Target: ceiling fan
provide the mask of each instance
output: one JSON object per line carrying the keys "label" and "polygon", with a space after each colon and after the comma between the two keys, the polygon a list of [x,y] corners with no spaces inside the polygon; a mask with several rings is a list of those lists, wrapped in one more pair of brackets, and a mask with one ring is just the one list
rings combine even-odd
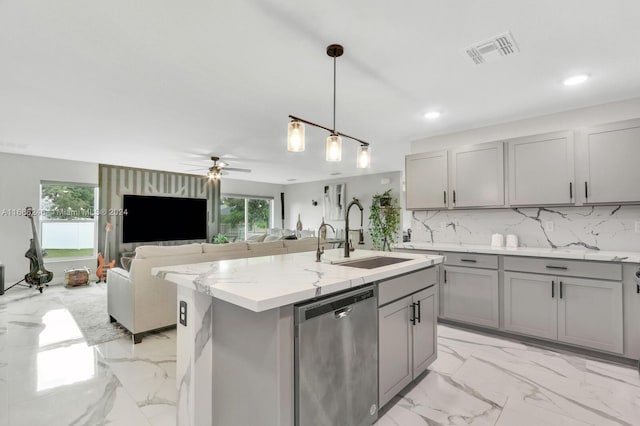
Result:
{"label": "ceiling fan", "polygon": [[[207,176],[209,180],[216,180],[220,179],[222,175],[227,175],[226,171],[239,172],[243,172],[247,173],[251,172],[251,169],[238,168],[228,167],[230,165],[224,161],[220,161],[220,158],[216,156],[212,156],[210,159],[213,161],[213,165],[208,168]],[[207,169],[202,167],[197,169],[189,170],[190,171],[206,170]]]}

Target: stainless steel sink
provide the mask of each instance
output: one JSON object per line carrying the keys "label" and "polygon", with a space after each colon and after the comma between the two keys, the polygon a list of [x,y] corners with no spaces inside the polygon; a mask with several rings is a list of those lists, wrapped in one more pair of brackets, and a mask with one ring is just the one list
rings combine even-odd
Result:
{"label": "stainless steel sink", "polygon": [[362,259],[358,259],[350,261],[344,261],[339,263],[335,263],[335,265],[345,266],[366,269],[372,269],[376,268],[390,265],[407,261],[412,260],[405,258],[390,257],[384,256],[376,256]]}

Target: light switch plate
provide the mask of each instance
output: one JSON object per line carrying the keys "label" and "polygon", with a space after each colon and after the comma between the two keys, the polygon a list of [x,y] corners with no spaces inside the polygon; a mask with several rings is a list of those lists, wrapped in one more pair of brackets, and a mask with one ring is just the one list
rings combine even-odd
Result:
{"label": "light switch plate", "polygon": [[635,231],[636,233],[640,233],[640,221],[635,221]]}
{"label": "light switch plate", "polygon": [[552,221],[546,221],[545,224],[545,230],[548,232],[554,232],[554,222]]}
{"label": "light switch plate", "polygon": [[179,320],[180,324],[186,327],[187,325],[187,305],[186,301],[180,301],[179,306]]}

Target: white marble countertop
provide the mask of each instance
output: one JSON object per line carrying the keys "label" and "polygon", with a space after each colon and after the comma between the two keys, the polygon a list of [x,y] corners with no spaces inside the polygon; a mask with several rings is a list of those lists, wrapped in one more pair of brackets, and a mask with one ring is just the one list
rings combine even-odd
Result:
{"label": "white marble countertop", "polygon": [[616,262],[631,263],[640,263],[640,252],[608,251],[584,250],[579,250],[563,248],[549,248],[527,247],[508,248],[504,247],[498,248],[487,245],[483,245],[443,243],[413,242],[395,243],[392,248],[414,250],[420,250],[441,251],[489,254],[555,258]]}
{"label": "white marble countertop", "polygon": [[[248,258],[152,268],[152,274],[182,286],[234,304],[255,312],[259,312],[299,302],[434,265],[442,262],[444,257],[431,255],[384,252],[365,250],[355,250],[349,259],[343,259],[343,249],[332,249],[325,252],[322,262],[315,262],[315,252],[305,252],[289,254]],[[340,261],[371,257],[374,256],[404,257],[411,260],[373,269],[365,269],[341,266],[334,264]]]}

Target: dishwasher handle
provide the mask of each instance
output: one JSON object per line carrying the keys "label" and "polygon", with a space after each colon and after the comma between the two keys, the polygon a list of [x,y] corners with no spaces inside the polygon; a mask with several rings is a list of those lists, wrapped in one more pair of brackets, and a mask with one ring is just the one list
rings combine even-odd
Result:
{"label": "dishwasher handle", "polygon": [[347,306],[347,307],[337,310],[334,313],[334,318],[338,320],[344,318],[348,316],[352,313],[353,309],[353,306]]}

